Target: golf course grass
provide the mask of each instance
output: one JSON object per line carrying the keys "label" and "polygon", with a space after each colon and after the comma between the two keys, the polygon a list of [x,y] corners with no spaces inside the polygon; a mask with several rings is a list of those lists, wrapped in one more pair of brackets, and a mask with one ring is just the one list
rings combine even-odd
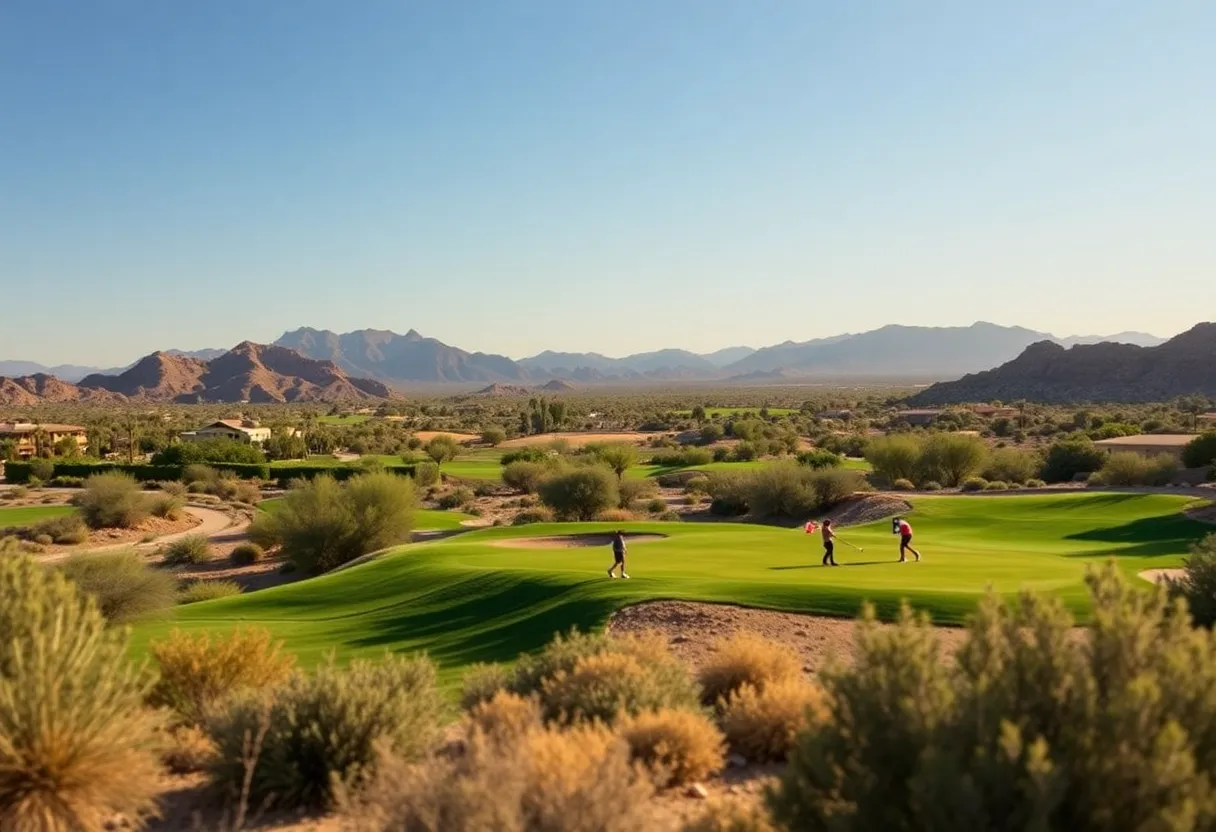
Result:
{"label": "golf course grass", "polygon": [[75,507],[64,505],[52,505],[48,506],[37,506],[0,508],[0,528],[27,526],[49,518],[70,514],[76,511]]}
{"label": "golf course grass", "polygon": [[334,649],[341,659],[392,651],[425,650],[440,664],[444,680],[452,683],[472,661],[504,661],[544,645],[558,630],[601,627],[615,609],[645,600],[686,599],[853,617],[865,599],[875,602],[884,618],[895,614],[903,597],[941,623],[960,623],[988,584],[1008,595],[1025,588],[1057,594],[1083,619],[1089,607],[1083,580],[1087,567],[1113,557],[1129,577],[1146,568],[1177,566],[1188,547],[1209,528],[1179,514],[1190,501],[1179,496],[1083,493],[1033,496],[912,498],[915,542],[926,558],[922,563],[897,564],[897,545],[888,520],[843,530],[840,538],[865,549],[863,553],[838,544],[839,568],[822,568],[819,538],[797,529],[726,523],[637,523],[628,530],[668,536],[660,541],[633,543],[628,557],[632,580],[608,580],[605,571],[611,560],[608,548],[503,547],[501,540],[606,531],[605,524],[553,524],[478,530],[440,541],[407,546],[347,570],[262,592],[177,608],[173,620],[148,623],[136,628],[131,649],[142,655],[150,638],[162,636],[175,626],[191,630],[253,624],[268,627],[307,668]]}

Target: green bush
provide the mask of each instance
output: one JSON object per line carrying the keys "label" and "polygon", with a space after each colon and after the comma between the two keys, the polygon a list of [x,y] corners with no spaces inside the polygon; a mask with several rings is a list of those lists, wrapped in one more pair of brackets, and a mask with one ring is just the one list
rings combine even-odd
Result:
{"label": "green bush", "polygon": [[127,550],[115,552],[74,554],[59,567],[67,578],[84,594],[93,598],[103,616],[112,623],[121,624],[161,615],[173,607],[177,599],[177,580],[171,573],[151,568],[137,552]]}
{"label": "green bush", "polygon": [[948,487],[957,486],[970,477],[977,474],[984,468],[988,455],[987,448],[979,437],[954,433],[938,433],[930,436],[923,445],[919,462],[920,480],[931,479],[939,482]]}
{"label": "green bush", "polygon": [[151,462],[155,465],[176,465],[181,466],[200,463],[232,463],[255,464],[265,462],[265,456],[259,448],[250,443],[239,442],[231,439],[216,438],[196,441],[175,443],[153,455]]}
{"label": "green bush", "polygon": [[552,510],[559,520],[591,520],[602,511],[619,505],[619,494],[617,480],[612,472],[599,466],[587,466],[556,474],[542,482],[538,490],[541,501]]}
{"label": "green bush", "polygon": [[708,490],[712,500],[709,512],[717,516],[737,516],[746,514],[749,510],[748,493],[750,478],[742,473],[715,473],[709,479]]}
{"label": "green bush", "polygon": [[1022,484],[1034,476],[1038,469],[1040,463],[1035,455],[1012,448],[1000,448],[991,454],[981,473],[984,478],[993,481],[1003,481],[1016,484]]}
{"label": "green bush", "polygon": [[75,496],[75,502],[80,508],[83,519],[91,528],[134,528],[148,516],[148,506],[146,498],[133,477],[124,473],[114,472],[94,475],[89,478],[84,489]]}
{"label": "green bush", "polygon": [[553,512],[547,508],[543,507],[536,507],[521,511],[515,515],[512,521],[512,525],[519,526],[540,523],[546,523],[553,522],[555,518]]}
{"label": "green bush", "polygon": [[650,460],[650,464],[657,466],[673,468],[683,468],[708,464],[714,459],[712,451],[702,448],[691,447],[660,452],[653,455]]}
{"label": "green bush", "polygon": [[912,481],[905,479],[899,479],[891,482],[891,489],[895,491],[912,491],[916,490],[916,485]]}
{"label": "green bush", "polygon": [[895,434],[872,439],[866,445],[864,451],[865,458],[871,465],[875,473],[892,482],[898,479],[916,480],[921,472],[920,464],[922,448],[922,443],[913,436]]}
{"label": "green bush", "polygon": [[236,566],[246,566],[259,562],[265,558],[265,552],[261,547],[254,543],[244,543],[236,546],[233,550],[230,556],[231,562]]}
{"label": "green bush", "polygon": [[511,684],[513,676],[511,670],[500,664],[477,663],[469,667],[462,680],[461,708],[466,711],[492,699],[501,691],[507,690]]}
{"label": "green bush", "polygon": [[662,498],[655,498],[647,502],[646,509],[649,514],[660,514],[667,510],[667,504]]}
{"label": "green bush", "polygon": [[543,479],[550,473],[551,469],[545,464],[523,460],[518,460],[505,465],[502,472],[503,483],[521,493],[536,493]]}
{"label": "green bush", "polygon": [[440,470],[438,465],[433,462],[424,462],[414,465],[415,470],[414,477],[416,485],[424,488],[437,484],[440,480]]}
{"label": "green bush", "polygon": [[190,583],[180,591],[178,600],[181,605],[230,597],[243,593],[242,587],[234,581],[226,580],[199,580]]}
{"label": "green bush", "polygon": [[218,472],[213,468],[204,464],[192,464],[184,467],[181,480],[188,485],[197,482],[207,484],[215,482],[218,478]]}
{"label": "green bush", "polygon": [[1169,581],[1169,587],[1172,594],[1185,598],[1194,621],[1198,625],[1210,628],[1216,626],[1216,533],[1210,533],[1201,541],[1191,545],[1189,556],[1183,560],[1183,573],[1178,579]]}
{"label": "green bush", "polygon": [[412,481],[387,473],[371,473],[340,484],[330,476],[318,476],[286,494],[275,512],[260,514],[250,528],[250,540],[264,547],[279,545],[283,554],[299,569],[308,572],[324,572],[369,553],[409,540],[413,525],[416,496]]}
{"label": "green bush", "polygon": [[137,822],[155,809],[154,794],[159,791],[156,749],[157,719],[141,705],[150,679],[128,660],[126,631],[109,627],[93,602],[82,595],[55,570],[47,570],[27,556],[0,557],[0,829],[15,830],[100,830],[113,814],[124,814]]}
{"label": "green bush", "polygon": [[1128,585],[1113,564],[1087,578],[1094,610],[1091,627],[1078,633],[1061,600],[1026,594],[1016,606],[993,592],[981,603],[953,663],[944,662],[937,636],[926,618],[915,619],[906,607],[898,627],[879,627],[870,608],[859,628],[854,666],[824,674],[830,716],[802,735],[770,801],[776,820],[791,829],[1084,829],[1211,828],[1216,822],[1216,802],[1211,799],[1210,777],[1216,753],[1216,700],[1211,694],[1216,676],[1216,653],[1210,632],[1192,629],[1183,607],[1168,605],[1162,587],[1151,593]]}
{"label": "green bush", "polygon": [[632,480],[623,480],[618,483],[619,501],[619,507],[623,509],[629,509],[642,500],[648,500],[656,494],[656,486],[654,482],[648,479]]}
{"label": "green bush", "polygon": [[44,536],[49,537],[53,543],[63,545],[74,545],[86,542],[89,534],[88,529],[81,517],[73,514],[44,519],[35,524],[30,531],[33,538]]}
{"label": "green bush", "polygon": [[1043,480],[1036,478],[1031,478],[1024,483],[1024,487],[1034,489],[1043,488],[1046,484]]}
{"label": "green bush", "polygon": [[970,477],[961,484],[960,489],[964,492],[976,492],[985,490],[988,485],[988,481],[981,477]]}
{"label": "green bush", "polygon": [[165,563],[173,565],[202,564],[211,559],[211,549],[209,541],[205,535],[197,534],[190,534],[173,541],[166,548],[164,554]]}
{"label": "green bush", "polygon": [[1010,487],[1008,483],[1001,481],[988,481],[983,490],[995,492],[996,491],[1007,491]]}
{"label": "green bush", "polygon": [[85,483],[84,477],[72,476],[62,475],[64,476],[56,476],[50,479],[47,483],[48,486],[54,488],[82,488]]}
{"label": "green bush", "polygon": [[638,450],[635,445],[625,442],[613,442],[611,443],[593,443],[586,446],[586,451],[595,456],[599,461],[613,472],[619,480],[623,477],[624,472],[637,463],[638,455]]}
{"label": "green bush", "polygon": [[924,482],[921,486],[921,490],[927,492],[935,492],[940,491],[944,488],[939,482],[931,480]]}
{"label": "green bush", "polygon": [[813,449],[798,454],[797,458],[799,463],[815,469],[840,468],[845,462],[841,456],[831,451],[823,449]]}
{"label": "green bush", "polygon": [[1205,433],[1190,441],[1183,449],[1182,458],[1183,464],[1189,468],[1199,468],[1208,466],[1216,463],[1216,431]]}
{"label": "green bush", "polygon": [[30,475],[31,477],[45,482],[53,477],[55,473],[55,465],[50,460],[42,459],[33,459],[30,463]]}
{"label": "green bush", "polygon": [[[424,658],[387,655],[379,662],[355,659],[345,670],[329,660],[309,675],[295,674],[268,699],[253,695],[238,695],[227,709],[208,718],[205,728],[219,750],[212,774],[217,785],[239,795],[246,782],[252,804],[285,807],[323,807],[332,805],[335,787],[355,789],[374,774],[378,747],[409,760],[421,759],[437,739],[445,702],[437,687],[434,666]],[[247,738],[262,735],[260,754],[250,774],[245,767]]]}
{"label": "green bush", "polygon": [[157,487],[168,496],[183,499],[186,497],[187,491],[186,485],[179,481],[171,480],[158,483]]}
{"label": "green bush", "polygon": [[481,441],[491,447],[495,447],[505,441],[507,436],[506,432],[502,427],[496,426],[490,426],[482,430],[481,435]]}
{"label": "green bush", "polygon": [[153,516],[173,521],[179,520],[183,516],[184,500],[168,494],[158,494],[147,497],[146,502],[149,513]]}
{"label": "green bush", "polygon": [[1101,483],[1110,486],[1166,486],[1172,481],[1178,470],[1178,464],[1173,458],[1166,455],[1149,457],[1133,452],[1117,452],[1109,455],[1101,469],[1096,473],[1100,475]]}
{"label": "green bush", "polygon": [[1097,447],[1087,438],[1056,441],[1048,450],[1040,476],[1048,483],[1070,482],[1076,479],[1079,475],[1092,473],[1101,469],[1106,460],[1106,454],[1102,449]]}
{"label": "green bush", "polygon": [[551,460],[555,455],[550,449],[541,446],[533,445],[512,450],[502,455],[500,462],[504,467],[514,462],[523,461],[537,463],[544,463]]}

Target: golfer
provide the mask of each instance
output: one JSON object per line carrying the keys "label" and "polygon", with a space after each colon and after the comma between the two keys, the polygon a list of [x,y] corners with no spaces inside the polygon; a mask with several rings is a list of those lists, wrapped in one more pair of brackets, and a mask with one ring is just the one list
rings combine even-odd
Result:
{"label": "golfer", "polygon": [[823,543],[825,552],[822,563],[826,566],[838,566],[834,559],[834,544],[835,534],[832,520],[828,519],[823,522],[822,531]]}
{"label": "golfer", "polygon": [[917,562],[922,558],[919,551],[912,547],[911,544],[913,535],[912,528],[908,522],[902,518],[896,518],[895,523],[901,540],[900,545],[900,563],[906,562],[906,553],[909,551],[913,553]]}
{"label": "golfer", "polygon": [[608,575],[610,579],[616,577],[615,571],[619,566],[620,570],[620,578],[627,579],[630,577],[625,570],[626,566],[626,551],[627,549],[623,531],[618,530],[613,534],[612,543],[614,558],[614,564],[607,571]]}

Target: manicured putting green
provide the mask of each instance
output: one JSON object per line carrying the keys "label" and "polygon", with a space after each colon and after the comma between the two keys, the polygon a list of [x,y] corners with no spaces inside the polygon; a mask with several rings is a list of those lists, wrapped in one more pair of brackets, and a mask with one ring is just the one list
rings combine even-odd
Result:
{"label": "manicured putting green", "polygon": [[1145,568],[1177,566],[1188,545],[1209,529],[1180,515],[1188,500],[1173,495],[1085,494],[912,499],[915,542],[926,557],[922,563],[897,564],[897,543],[888,520],[841,531],[842,538],[866,549],[862,554],[838,545],[839,568],[822,567],[820,540],[797,529],[721,523],[629,523],[628,530],[669,536],[664,540],[633,544],[628,558],[632,580],[609,580],[605,572],[611,561],[609,548],[503,547],[502,540],[607,531],[605,524],[556,524],[475,531],[432,543],[416,544],[338,573],[252,594],[179,608],[174,621],[149,623],[137,629],[132,650],[141,654],[149,638],[162,636],[172,628],[229,628],[242,624],[266,625],[308,667],[333,648],[341,658],[392,651],[427,650],[451,682],[469,662],[512,660],[519,652],[538,649],[559,630],[600,627],[614,610],[629,604],[652,599],[690,599],[852,617],[866,598],[876,603],[884,617],[895,614],[901,597],[930,612],[938,622],[961,622],[989,583],[1008,595],[1025,588],[1054,593],[1083,616],[1089,607],[1083,581],[1086,568],[1113,556],[1129,577]]}
{"label": "manicured putting green", "polygon": [[0,528],[7,528],[31,525],[45,519],[74,513],[76,509],[70,506],[60,505],[47,506],[12,507],[0,508]]}

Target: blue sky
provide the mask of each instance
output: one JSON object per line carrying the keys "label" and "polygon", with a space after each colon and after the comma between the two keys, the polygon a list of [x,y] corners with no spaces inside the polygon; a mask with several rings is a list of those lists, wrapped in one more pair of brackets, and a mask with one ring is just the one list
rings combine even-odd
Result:
{"label": "blue sky", "polygon": [[696,0],[393,0],[210,0],[204,4],[143,0],[6,0],[0,11],[0,358],[116,365],[157,348],[228,346],[247,338],[266,342],[294,327],[416,329],[458,346],[522,356],[547,348],[620,354],[668,346],[696,349],[799,340],[888,324],[959,325],[981,319],[1067,334],[1136,329],[1170,335],[1216,313],[1216,4],[1201,0],[990,3],[909,0],[845,3]]}

